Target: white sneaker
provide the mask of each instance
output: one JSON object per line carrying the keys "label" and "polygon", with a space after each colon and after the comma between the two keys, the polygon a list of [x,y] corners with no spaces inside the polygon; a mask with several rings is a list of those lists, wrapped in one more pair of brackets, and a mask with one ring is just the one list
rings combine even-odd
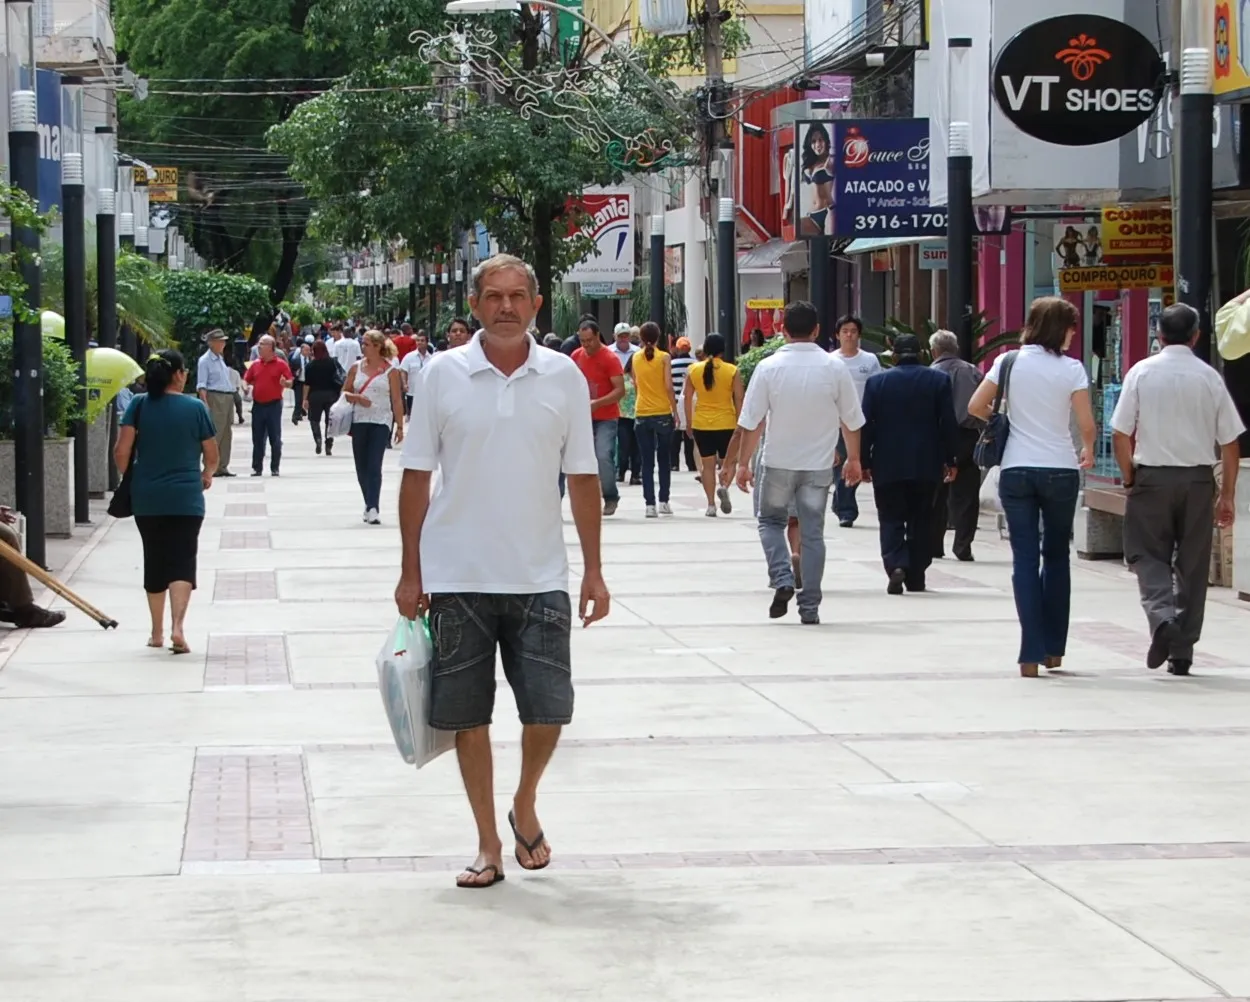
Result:
{"label": "white sneaker", "polygon": [[362,514],[362,522],[368,523],[370,519],[370,513],[371,509],[366,508]]}
{"label": "white sneaker", "polygon": [[666,502],[661,502],[658,506],[658,513],[661,515],[672,515],[673,513],[670,503]]}
{"label": "white sneaker", "polygon": [[658,516],[657,507],[654,505],[647,505],[645,508],[645,518],[657,518]]}
{"label": "white sneaker", "polygon": [[720,508],[723,513],[728,514],[732,513],[732,504],[727,487],[717,487],[717,495],[720,501]]}
{"label": "white sneaker", "polygon": [[366,513],[365,520],[368,524],[377,525],[381,524],[379,510],[370,508]]}
{"label": "white sneaker", "polygon": [[705,515],[708,517],[717,517],[717,509],[715,505],[709,505],[706,510]]}

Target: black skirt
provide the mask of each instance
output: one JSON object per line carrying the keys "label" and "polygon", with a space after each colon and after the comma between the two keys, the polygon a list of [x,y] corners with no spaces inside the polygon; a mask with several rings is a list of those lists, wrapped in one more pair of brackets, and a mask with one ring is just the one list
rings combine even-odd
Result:
{"label": "black skirt", "polygon": [[196,588],[198,538],[203,520],[203,516],[165,515],[134,516],[142,540],[144,556],[144,591],[154,594],[164,592],[173,581],[186,581]]}

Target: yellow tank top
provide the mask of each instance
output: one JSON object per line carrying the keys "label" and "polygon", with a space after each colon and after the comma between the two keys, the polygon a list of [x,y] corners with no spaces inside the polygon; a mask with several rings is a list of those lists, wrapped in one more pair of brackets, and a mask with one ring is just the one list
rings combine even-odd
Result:
{"label": "yellow tank top", "polygon": [[737,423],[733,400],[733,382],[737,367],[718,359],[714,363],[714,386],[709,390],[704,383],[704,370],[713,360],[697,363],[690,368],[688,375],[688,385],[696,394],[692,427],[695,431],[733,430]]}
{"label": "yellow tank top", "polygon": [[665,378],[665,360],[669,358],[668,354],[657,349],[652,360],[646,360],[645,347],[632,356],[631,365],[637,390],[636,418],[670,415],[672,410],[669,394],[672,381]]}

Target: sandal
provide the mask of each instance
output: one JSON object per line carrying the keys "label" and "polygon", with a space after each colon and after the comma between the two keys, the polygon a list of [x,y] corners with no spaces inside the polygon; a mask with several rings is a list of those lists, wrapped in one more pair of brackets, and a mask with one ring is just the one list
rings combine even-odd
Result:
{"label": "sandal", "polygon": [[518,850],[514,855],[519,865],[529,871],[536,871],[544,869],[550,865],[550,858],[540,865],[533,865],[533,857],[536,850],[545,840],[545,834],[541,829],[531,843],[527,842],[517,829],[514,811],[509,811],[508,820],[513,832],[515,840],[520,847],[524,848],[530,856],[530,866],[522,860]]}
{"label": "sandal", "polygon": [[176,655],[190,653],[190,649],[184,641],[171,641],[170,651]]}
{"label": "sandal", "polygon": [[150,638],[145,645],[150,648],[160,648],[164,647],[164,643],[163,639],[159,640],[159,641],[154,638]]}
{"label": "sandal", "polygon": [[489,871],[494,871],[494,876],[490,881],[485,883],[476,882],[463,883],[458,880],[456,886],[462,889],[485,889],[505,880],[505,876],[495,864],[488,864],[484,867],[478,868],[468,866],[461,872],[479,876]]}

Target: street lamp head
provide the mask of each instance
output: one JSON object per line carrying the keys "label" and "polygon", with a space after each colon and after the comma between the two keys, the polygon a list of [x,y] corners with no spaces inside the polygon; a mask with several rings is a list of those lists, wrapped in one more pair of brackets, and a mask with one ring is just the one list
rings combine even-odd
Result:
{"label": "street lamp head", "polygon": [[61,171],[63,184],[80,185],[84,183],[83,138],[83,79],[76,76],[62,76],[61,81]]}
{"label": "street lamp head", "polygon": [[5,52],[7,64],[7,84],[9,103],[9,129],[18,132],[35,132],[37,128],[35,41],[32,0],[5,0],[6,20]]}
{"label": "street lamp head", "polygon": [[517,11],[520,5],[518,0],[452,0],[445,6],[445,12],[449,14],[476,14]]}

